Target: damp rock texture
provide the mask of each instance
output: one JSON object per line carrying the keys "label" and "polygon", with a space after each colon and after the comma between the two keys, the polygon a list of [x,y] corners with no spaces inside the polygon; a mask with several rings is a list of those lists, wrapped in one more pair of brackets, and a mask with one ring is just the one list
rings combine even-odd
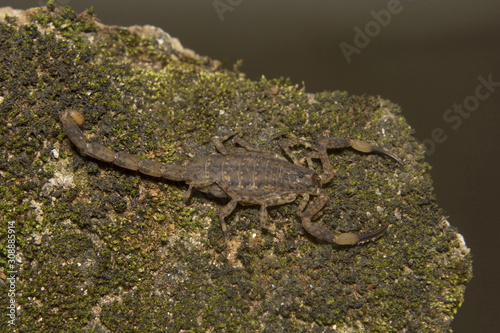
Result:
{"label": "damp rock texture", "polygon": [[[183,48],[179,41],[153,26],[115,27],[98,22],[91,10],[78,14],[70,8],[50,6],[23,11],[0,8],[0,251],[2,291],[15,284],[14,293],[0,292],[0,304],[16,303],[15,326],[19,331],[128,332],[445,332],[464,299],[465,288],[472,275],[471,255],[463,240],[437,205],[422,145],[417,143],[397,104],[374,96],[352,96],[345,92],[308,93],[306,87],[294,85],[287,78],[250,80],[241,71]],[[316,240],[305,232],[295,212],[298,202],[271,208],[268,223],[277,229],[274,233],[260,229],[258,208],[241,205],[228,219],[228,241],[224,240],[217,213],[228,202],[197,194],[187,206],[183,204],[184,183],[151,178],[82,156],[63,133],[58,114],[69,107],[80,110],[86,118],[85,133],[89,141],[98,141],[116,151],[125,151],[162,162],[179,164],[215,152],[211,140],[240,130],[252,145],[281,154],[279,142],[288,138],[302,138],[313,143],[328,135],[364,140],[384,148],[404,160],[404,167],[380,155],[363,154],[347,149],[329,152],[337,174],[326,186],[330,200],[316,220],[337,232],[368,232],[390,223],[389,231],[375,241],[352,247],[338,247]],[[11,233],[15,233],[15,254],[6,247]],[[0,316],[0,326],[9,327],[9,316]]]}

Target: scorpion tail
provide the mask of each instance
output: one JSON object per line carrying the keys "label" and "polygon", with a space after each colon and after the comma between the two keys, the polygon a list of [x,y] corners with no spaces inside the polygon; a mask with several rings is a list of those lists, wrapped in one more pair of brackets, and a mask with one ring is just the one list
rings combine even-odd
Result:
{"label": "scorpion tail", "polygon": [[76,147],[84,154],[104,162],[109,162],[121,167],[155,177],[161,177],[172,180],[178,181],[182,181],[186,179],[185,168],[186,167],[172,164],[165,164],[149,159],[140,159],[125,152],[116,152],[106,147],[99,143],[91,142],[87,142],[83,133],[80,128],[84,122],[84,118],[80,111],[69,109],[63,112],[60,116],[61,123],[66,134]]}

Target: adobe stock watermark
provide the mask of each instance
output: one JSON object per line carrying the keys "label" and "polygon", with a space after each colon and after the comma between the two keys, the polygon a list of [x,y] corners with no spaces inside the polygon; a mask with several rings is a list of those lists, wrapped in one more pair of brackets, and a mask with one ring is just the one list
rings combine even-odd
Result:
{"label": "adobe stock watermark", "polygon": [[212,4],[221,22],[222,21],[224,20],[224,14],[227,12],[231,12],[244,1],[242,0],[212,0]]}
{"label": "adobe stock watermark", "polygon": [[5,315],[8,317],[8,327],[14,332],[17,318],[16,293],[17,274],[16,263],[16,238],[15,221],[8,221],[7,240],[7,261],[5,274],[7,275],[6,281],[8,301],[3,307],[6,311]]}
{"label": "adobe stock watermark", "polygon": [[[496,88],[500,87],[500,81],[493,81],[491,72],[486,78],[481,75],[477,78],[479,82],[475,89],[473,94],[465,97],[462,103],[453,105],[453,107],[447,109],[443,114],[443,121],[451,126],[454,131],[460,128],[464,119],[468,119],[474,111],[475,112],[479,107],[481,102],[486,100],[495,92]],[[422,140],[421,143],[426,147],[426,155],[428,156],[434,153],[437,145],[445,142],[448,138],[448,136],[443,128],[438,127],[432,130],[429,138]]]}
{"label": "adobe stock watermark", "polygon": [[353,45],[346,42],[341,42],[339,46],[348,64],[352,63],[352,58],[353,54],[360,54],[362,49],[366,48],[370,43],[372,39],[376,37],[381,33],[382,29],[387,27],[390,23],[393,16],[401,13],[404,8],[401,4],[401,0],[389,0],[387,4],[386,9],[382,9],[378,11],[371,10],[370,13],[373,19],[365,24],[363,29],[356,25],[353,29],[355,33],[353,40]]}

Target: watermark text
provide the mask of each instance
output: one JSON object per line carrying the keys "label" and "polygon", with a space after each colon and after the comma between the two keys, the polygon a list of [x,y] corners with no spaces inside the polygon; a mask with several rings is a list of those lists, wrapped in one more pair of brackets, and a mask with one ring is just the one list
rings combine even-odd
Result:
{"label": "watermark text", "polygon": [[222,21],[224,20],[224,16],[226,12],[231,12],[244,1],[242,0],[213,0],[212,4],[221,22]]}
{"label": "watermark text", "polygon": [[6,281],[8,301],[6,307],[6,314],[8,318],[8,326],[13,329],[16,324],[17,317],[16,294],[17,271],[16,264],[16,238],[15,221],[8,221],[7,238],[7,242],[6,246],[7,250],[7,263],[5,272],[7,276]]}
{"label": "watermark text", "polygon": [[386,9],[382,9],[378,11],[371,10],[370,13],[374,20],[372,20],[366,23],[363,30],[359,26],[355,26],[353,29],[355,33],[353,40],[353,45],[346,42],[341,42],[339,46],[348,64],[351,63],[353,54],[357,54],[361,53],[361,50],[367,47],[373,38],[377,37],[382,32],[382,28],[386,28],[390,23],[393,16],[401,13],[404,8],[401,4],[400,0],[389,0]]}
{"label": "watermark text", "polygon": [[[444,111],[443,116],[443,121],[451,126],[454,131],[460,128],[464,119],[468,119],[479,107],[481,103],[486,100],[495,92],[496,88],[500,87],[500,81],[493,81],[491,72],[487,77],[480,75],[477,79],[479,82],[475,88],[474,93],[465,97],[461,103],[456,103],[451,107]],[[438,127],[432,130],[429,137],[420,142],[426,146],[426,155],[428,156],[434,153],[437,145],[445,142],[448,138],[445,129]]]}

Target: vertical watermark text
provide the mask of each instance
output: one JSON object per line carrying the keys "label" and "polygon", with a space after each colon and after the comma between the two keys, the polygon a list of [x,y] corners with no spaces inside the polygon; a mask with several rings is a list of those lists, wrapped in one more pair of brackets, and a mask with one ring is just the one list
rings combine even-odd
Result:
{"label": "vertical watermark text", "polygon": [[8,326],[13,332],[16,324],[17,317],[16,292],[17,274],[16,259],[16,238],[15,221],[9,221],[7,231],[7,242],[6,246],[7,250],[7,263],[5,273],[7,276],[6,281],[8,301],[4,308],[6,310],[6,314],[8,318]]}

